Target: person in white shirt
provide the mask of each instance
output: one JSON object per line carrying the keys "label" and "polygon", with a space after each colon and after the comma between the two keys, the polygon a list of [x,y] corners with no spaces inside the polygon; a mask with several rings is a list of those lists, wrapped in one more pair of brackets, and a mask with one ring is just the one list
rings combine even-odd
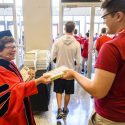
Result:
{"label": "person in white shirt", "polygon": [[[68,21],[65,25],[65,35],[64,35],[56,40],[53,45],[51,55],[52,53],[52,60],[56,61],[56,62],[55,66],[58,67],[64,65],[73,69],[77,68],[77,71],[80,71],[80,66],[81,48],[79,42],[77,41],[76,40],[73,35],[75,27],[75,23],[71,21]],[[70,99],[70,94],[74,94],[74,80],[70,80],[58,79],[54,81],[54,92],[56,92],[57,102],[58,108],[57,115],[57,119],[60,119],[66,117],[69,111],[68,108],[67,109]],[[65,91],[64,102],[64,107],[62,111],[62,105],[61,107],[62,101],[62,95]],[[76,64],[75,66],[75,62],[76,60]]]}

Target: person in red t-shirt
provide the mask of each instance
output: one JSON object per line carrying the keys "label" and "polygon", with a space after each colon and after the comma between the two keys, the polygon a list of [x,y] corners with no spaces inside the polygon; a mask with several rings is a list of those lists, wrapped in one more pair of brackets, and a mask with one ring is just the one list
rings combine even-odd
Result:
{"label": "person in red t-shirt", "polygon": [[[86,33],[86,38],[83,44],[82,58],[82,73],[84,73],[84,67],[86,61],[87,63],[88,57],[88,51],[89,37],[89,33]],[[86,72],[87,72],[87,71],[86,70]]]}
{"label": "person in red t-shirt", "polygon": [[74,32],[74,36],[77,41],[81,44],[81,40],[79,36],[77,34],[77,29],[75,29]]}
{"label": "person in red t-shirt", "polygon": [[81,53],[83,50],[83,46],[85,39],[82,35],[81,33],[80,33],[79,37],[81,41],[80,43],[81,47]]}
{"label": "person in red t-shirt", "polygon": [[100,50],[103,44],[108,41],[112,39],[108,36],[107,37],[106,28],[102,28],[101,31],[101,36],[98,38],[97,39],[95,45],[97,52],[99,53]]}
{"label": "person in red t-shirt", "polygon": [[99,52],[103,44],[108,41],[112,39],[112,37],[111,39],[108,35],[107,37],[106,28],[102,28],[101,31],[100,37],[96,40],[95,45],[95,59],[97,59],[98,55]]}
{"label": "person in red t-shirt", "polygon": [[81,47],[81,51],[82,51],[84,42],[84,39],[81,34],[79,37],[77,34],[77,29],[74,30],[74,35],[75,39],[79,42]]}
{"label": "person in red t-shirt", "polygon": [[102,3],[101,7],[103,11],[103,15],[102,17],[104,20],[108,28],[108,33],[111,34],[116,34],[114,38],[108,42],[107,42],[102,46],[95,64],[95,74],[92,80],[80,75],[80,74],[71,69],[67,70],[67,71],[62,78],[69,79],[75,78],[82,87],[90,94],[94,97],[95,107],[95,111],[89,121],[89,125],[125,125],[125,73],[125,9],[124,4],[125,6],[125,0],[106,0]]}

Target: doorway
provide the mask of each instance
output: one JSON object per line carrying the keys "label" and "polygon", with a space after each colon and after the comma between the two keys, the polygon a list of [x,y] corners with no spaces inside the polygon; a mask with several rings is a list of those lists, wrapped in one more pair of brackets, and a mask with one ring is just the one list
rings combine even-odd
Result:
{"label": "doorway", "polygon": [[93,47],[94,43],[93,40],[94,34],[99,33],[100,30],[103,25],[103,20],[101,18],[101,12],[99,6],[100,8],[100,2],[89,3],[89,2],[74,3],[70,2],[72,3],[60,3],[59,10],[59,34],[63,34],[63,25],[64,21],[68,21],[69,19],[75,22],[75,21],[79,21],[80,23],[79,33],[83,35],[84,38],[86,32],[89,32],[89,49],[87,67],[87,77],[90,78],[92,77],[93,69],[94,69],[92,63],[93,65]]}

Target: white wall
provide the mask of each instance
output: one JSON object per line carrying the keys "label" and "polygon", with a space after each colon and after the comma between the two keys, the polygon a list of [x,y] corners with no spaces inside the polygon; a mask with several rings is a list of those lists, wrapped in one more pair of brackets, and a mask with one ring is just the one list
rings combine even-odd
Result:
{"label": "white wall", "polygon": [[51,0],[23,0],[24,12],[24,31],[25,43],[26,51],[28,51],[34,49],[50,49],[51,47],[52,42],[51,27],[52,20],[51,11]]}

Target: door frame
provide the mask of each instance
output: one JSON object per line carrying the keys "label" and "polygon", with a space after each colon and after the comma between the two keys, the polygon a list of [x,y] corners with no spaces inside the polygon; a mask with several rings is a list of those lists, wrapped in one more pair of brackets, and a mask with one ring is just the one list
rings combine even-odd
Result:
{"label": "door frame", "polygon": [[64,8],[68,8],[81,7],[89,7],[91,8],[91,12],[90,25],[90,33],[89,42],[89,46],[88,50],[89,50],[88,56],[87,71],[87,77],[90,78],[91,78],[92,70],[92,58],[93,44],[94,28],[94,23],[95,11],[95,7],[99,7],[101,6],[101,2],[94,2],[92,3],[88,2],[84,2],[68,3],[61,3],[61,0],[60,0],[59,5],[59,34],[61,34],[62,36],[63,32],[63,22]]}

